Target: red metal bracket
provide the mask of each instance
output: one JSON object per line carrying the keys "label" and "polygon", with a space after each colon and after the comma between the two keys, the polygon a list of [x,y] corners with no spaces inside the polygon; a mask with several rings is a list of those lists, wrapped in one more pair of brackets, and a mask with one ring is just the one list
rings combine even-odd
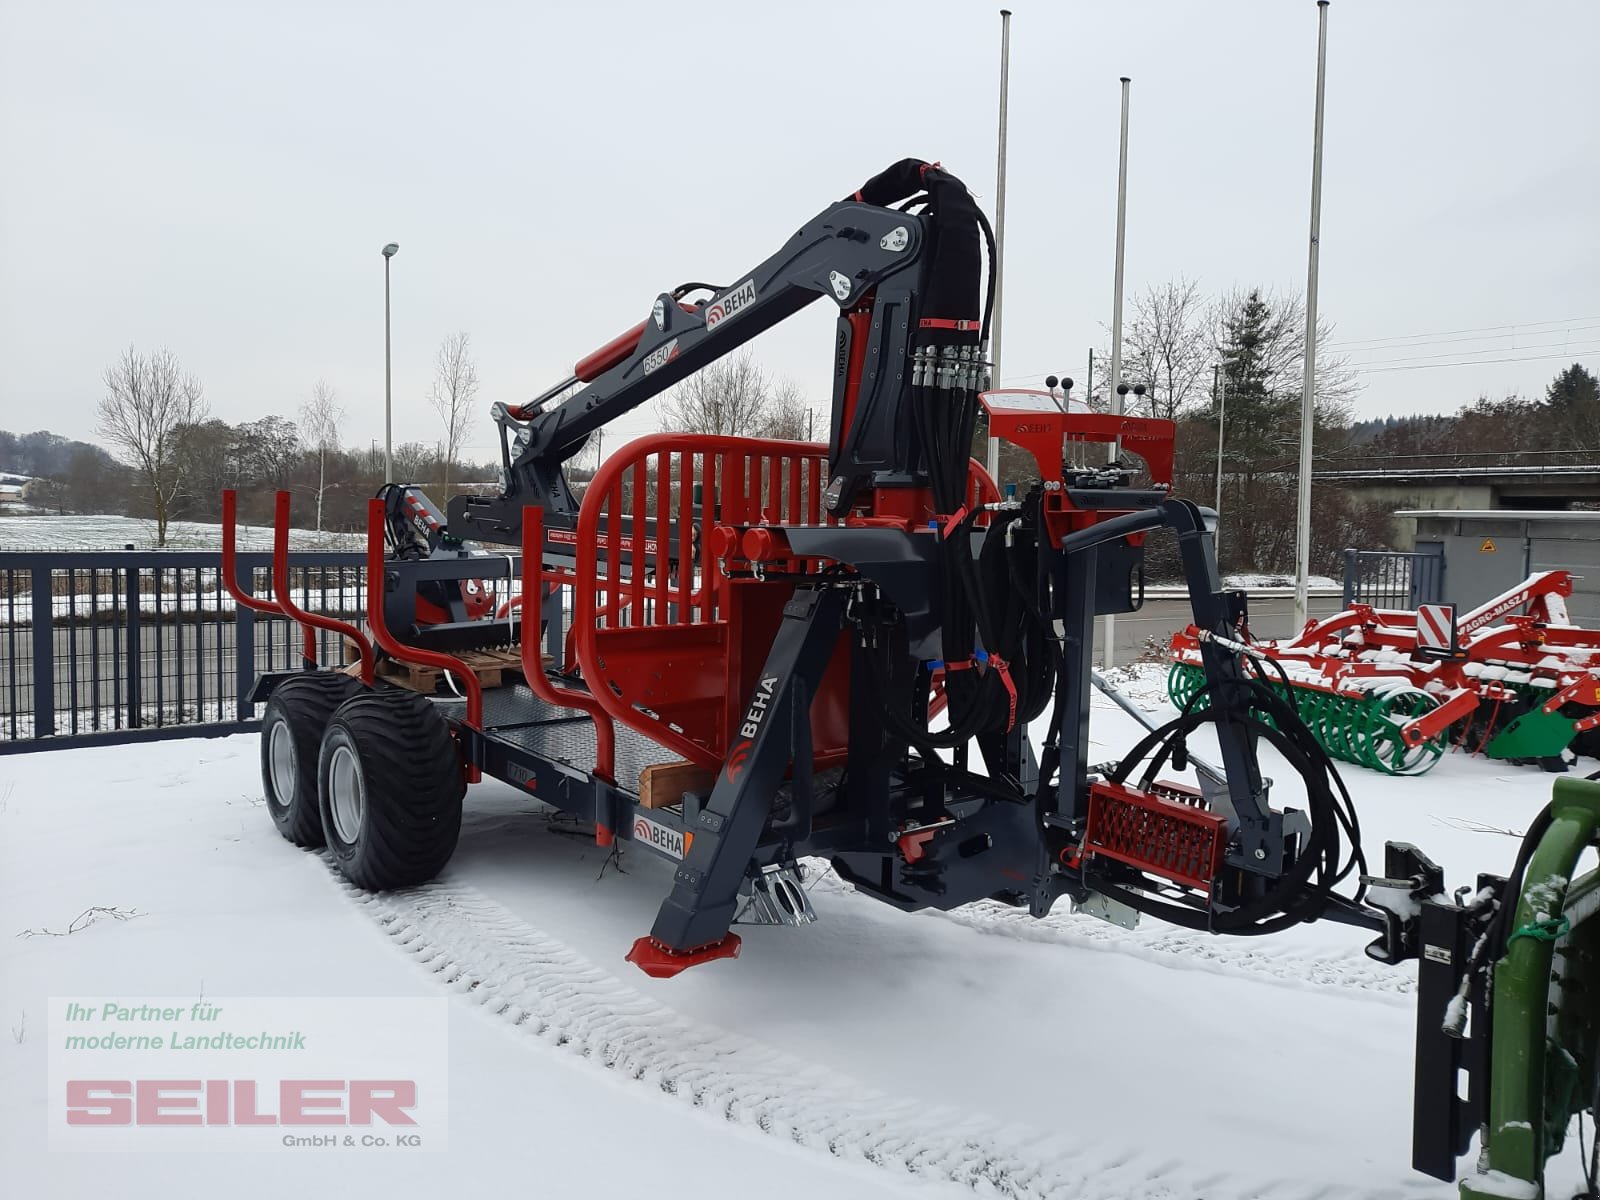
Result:
{"label": "red metal bracket", "polygon": [[1473,712],[1480,702],[1478,694],[1469,689],[1461,688],[1435,708],[1403,726],[1401,730],[1402,738],[1408,746],[1420,746]]}
{"label": "red metal bracket", "polygon": [[[374,682],[375,660],[371,644],[365,635],[354,625],[320,614],[312,613],[299,608],[293,601],[288,580],[288,564],[290,497],[289,491],[278,491],[275,496],[274,541],[272,576],[275,597],[284,614],[298,623],[306,633],[306,645],[312,649],[311,661],[315,662],[315,639],[311,632],[313,628],[321,629],[349,639],[355,643],[360,655],[362,680],[370,687]],[[370,596],[372,581],[369,571],[368,586]]]}
{"label": "red metal bracket", "polygon": [[[520,643],[522,668],[529,689],[540,699],[550,704],[572,708],[588,713],[594,723],[596,734],[596,761],[595,774],[615,786],[615,724],[603,706],[590,694],[554,686],[544,672],[535,616],[535,636],[529,637],[525,629]],[[526,505],[523,510],[522,534],[523,575],[522,596],[537,595],[544,579],[543,566],[544,528],[541,508]],[[597,825],[597,844],[610,844],[600,841],[600,827]]]}
{"label": "red metal bracket", "polygon": [[653,978],[670,978],[693,966],[723,958],[737,958],[742,940],[737,934],[729,933],[718,941],[684,951],[676,951],[649,935],[637,939],[625,958]]}
{"label": "red metal bracket", "polygon": [[1094,412],[1078,401],[1062,402],[1048,392],[1032,389],[994,389],[979,396],[990,419],[990,435],[1009,441],[1033,455],[1044,479],[1059,479],[1064,445],[1071,443],[1114,443],[1118,441],[1144,459],[1157,486],[1170,486],[1173,477],[1175,424],[1169,420]]}
{"label": "red metal bracket", "polygon": [[[245,593],[238,585],[236,557],[237,492],[228,488],[222,494],[222,580],[224,587],[237,604],[251,611],[272,616],[288,616],[276,602]],[[316,666],[317,660],[314,634],[310,626],[301,624],[304,639],[302,655],[309,666]]]}
{"label": "red metal bracket", "polygon": [[[385,563],[385,508],[383,499],[374,498],[368,501],[367,583],[366,593],[368,625],[377,646],[394,659],[450,671],[460,681],[466,692],[466,724],[481,731],[483,705],[481,684],[474,673],[457,657],[441,652],[405,645],[397,640],[387,626],[383,610]],[[479,768],[468,765],[468,780],[476,780]]]}
{"label": "red metal bracket", "polygon": [[1226,819],[1221,814],[1117,783],[1098,782],[1091,785],[1085,854],[1104,856],[1191,888],[1207,891],[1223,861],[1228,836]]}

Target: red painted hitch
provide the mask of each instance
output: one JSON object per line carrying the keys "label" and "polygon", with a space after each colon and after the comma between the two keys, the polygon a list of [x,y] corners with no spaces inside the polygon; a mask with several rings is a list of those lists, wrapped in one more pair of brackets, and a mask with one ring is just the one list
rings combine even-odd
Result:
{"label": "red painted hitch", "polygon": [[676,951],[650,936],[638,938],[624,960],[633,963],[652,978],[670,978],[690,967],[718,959],[738,957],[741,941],[740,935],[729,933],[717,941],[685,951]]}

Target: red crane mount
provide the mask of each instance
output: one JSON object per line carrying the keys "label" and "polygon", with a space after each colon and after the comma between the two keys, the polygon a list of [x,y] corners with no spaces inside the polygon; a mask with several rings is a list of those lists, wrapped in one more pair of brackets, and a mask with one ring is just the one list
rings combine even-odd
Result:
{"label": "red crane mount", "polygon": [[[990,227],[965,187],[939,165],[906,159],[806,222],[770,257],[722,285],[686,284],[658,295],[645,318],[531,403],[495,406],[504,470],[497,494],[452,498],[442,530],[427,521],[426,554],[384,545],[390,518],[423,507],[400,494],[372,501],[367,601],[369,630],[380,655],[433,667],[447,690],[427,697],[378,680],[297,734],[298,745],[321,746],[311,787],[268,783],[281,811],[315,816],[345,873],[368,888],[418,884],[440,869],[456,842],[465,782],[487,773],[588,821],[598,844],[631,843],[674,862],[670,893],[626,957],[656,977],[739,952],[734,925],[810,923],[800,860],[820,856],[856,889],[902,909],[950,909],[988,897],[1044,915],[1061,899],[1124,922],[1142,914],[1222,934],[1261,934],[1325,916],[1377,933],[1369,953],[1390,963],[1418,956],[1418,911],[1443,889],[1441,874],[1413,847],[1391,847],[1370,904],[1354,813],[1332,764],[1290,705],[1261,680],[1231,637],[1243,600],[1220,585],[1205,513],[1172,495],[1172,423],[1092,411],[1058,391],[988,391],[987,337],[994,285],[983,269]],[[831,427],[826,445],[684,433],[641,438],[608,456],[579,495],[564,468],[600,428],[819,298],[837,306]],[[1121,763],[1091,763],[1089,725],[1094,617],[1139,607],[1145,537],[1176,534],[1208,697],[1149,735]],[[969,456],[984,407],[993,432],[1033,454],[1038,476],[1001,496]],[[450,605],[446,622],[421,620],[420,589],[475,580],[512,592],[486,613]],[[1222,763],[1193,790],[1157,777],[1187,764],[1186,738],[1213,725]],[[519,646],[523,679],[480,685],[459,654],[467,647]],[[1256,756],[1266,739],[1302,779],[1295,808],[1273,808]]]}

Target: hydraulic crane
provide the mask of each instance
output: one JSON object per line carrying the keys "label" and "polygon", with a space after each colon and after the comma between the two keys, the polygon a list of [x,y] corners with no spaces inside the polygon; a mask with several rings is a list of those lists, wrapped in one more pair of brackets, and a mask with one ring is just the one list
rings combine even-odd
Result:
{"label": "hydraulic crane", "polygon": [[[802,859],[823,858],[856,889],[902,909],[951,909],[986,897],[1045,915],[1059,902],[1126,925],[1145,915],[1216,934],[1259,935],[1324,917],[1371,930],[1370,956],[1393,963],[1427,954],[1420,1004],[1418,1167],[1446,1177],[1486,1110],[1489,969],[1521,935],[1506,915],[1523,880],[1484,877],[1468,901],[1445,896],[1442,872],[1414,847],[1389,845],[1381,877],[1367,873],[1354,806],[1329,758],[1244,636],[1244,598],[1219,582],[1207,513],[1172,494],[1173,423],[1094,411],[1057,390],[993,390],[986,372],[993,293],[989,224],[961,181],[938,165],[906,158],[807,221],[773,254],[721,286],[689,282],[657,296],[644,320],[576,364],[570,376],[528,404],[494,406],[503,454],[499,494],[452,498],[442,527],[431,503],[399,493],[372,501],[367,614],[377,654],[437,670],[455,695],[430,696],[382,683],[368,653],[357,677],[314,671],[264,677],[263,773],[274,818],[295,841],[326,842],[335,862],[361,887],[399,887],[430,879],[454,850],[465,786],[486,772],[593,823],[597,843],[631,842],[674,860],[671,890],[627,958],[655,977],[739,953],[735,924],[809,924]],[[566,468],[599,429],[818,299],[837,306],[830,436],[826,445],[690,434],[644,437],[607,458],[579,494]],[[1132,611],[1142,602],[1144,542],[1175,535],[1193,615],[1197,682],[1183,710],[1116,763],[1093,763],[1088,739],[1095,616]],[[424,588],[498,578],[521,586],[520,602],[489,613],[421,610]],[[1001,493],[970,456],[980,416],[990,432],[1030,453],[1037,473]],[[523,680],[486,689],[455,650],[497,644],[520,646]],[[1192,786],[1159,777],[1189,766],[1189,740],[1209,725],[1221,760]],[[1257,755],[1267,743],[1299,781],[1293,805],[1274,806]],[[1594,1023],[1574,1019],[1566,1035],[1583,1069],[1594,1070]],[[1600,816],[1556,820],[1573,844],[1595,839]],[[1474,1013],[1470,1033],[1442,1027],[1446,1004]],[[391,529],[409,512],[422,539]]]}

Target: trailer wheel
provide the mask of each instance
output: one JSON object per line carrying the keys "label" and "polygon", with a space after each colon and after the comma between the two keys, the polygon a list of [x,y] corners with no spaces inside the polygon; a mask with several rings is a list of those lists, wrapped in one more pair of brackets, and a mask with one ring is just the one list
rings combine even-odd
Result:
{"label": "trailer wheel", "polygon": [[320,847],[324,840],[318,797],[318,763],[322,736],[334,712],[340,705],[364,689],[359,679],[335,672],[306,672],[285,681],[273,690],[265,709],[260,740],[261,773],[268,810],[280,833],[294,845],[310,848]]}
{"label": "trailer wheel", "polygon": [[399,689],[386,689],[355,696],[337,709],[322,740],[318,770],[321,819],[326,843],[342,873],[355,885],[372,890],[418,885],[434,877],[452,856],[459,834],[466,780],[453,738],[434,704],[419,694]]}

